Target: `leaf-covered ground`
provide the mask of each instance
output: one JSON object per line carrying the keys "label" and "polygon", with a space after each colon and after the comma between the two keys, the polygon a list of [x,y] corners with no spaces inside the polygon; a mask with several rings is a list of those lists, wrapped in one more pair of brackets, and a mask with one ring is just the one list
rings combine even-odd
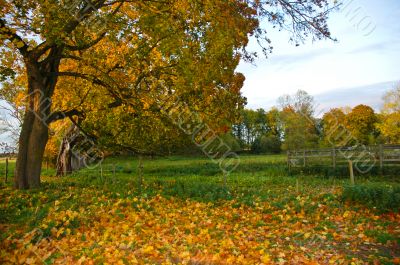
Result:
{"label": "leaf-covered ground", "polygon": [[228,180],[229,189],[221,188],[221,178],[217,176],[185,176],[180,178],[164,177],[145,175],[145,184],[139,196],[132,178],[133,173],[117,174],[114,179],[99,180],[82,174],[60,179],[46,177],[42,189],[31,191],[16,191],[7,186],[2,186],[0,192],[0,264],[185,264],[400,264],[400,213],[381,213],[363,206],[345,203],[341,198],[342,182],[324,179],[320,180],[309,178],[301,179],[299,185],[290,177],[268,177],[260,170],[259,175],[254,175],[241,180],[234,176]]}

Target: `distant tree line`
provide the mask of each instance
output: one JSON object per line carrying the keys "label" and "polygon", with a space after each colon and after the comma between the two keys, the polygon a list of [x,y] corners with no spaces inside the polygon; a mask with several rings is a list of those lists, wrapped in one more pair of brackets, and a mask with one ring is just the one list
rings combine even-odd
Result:
{"label": "distant tree line", "polygon": [[376,113],[372,107],[362,104],[358,105],[353,108],[347,107],[331,109],[320,117],[315,116],[315,101],[307,92],[300,90],[295,95],[286,95],[279,98],[278,107],[274,107],[267,111],[261,108],[256,110],[246,109],[242,110],[240,120],[232,126],[231,134],[240,150],[255,153],[278,153],[282,151],[300,149],[362,145],[389,144],[400,143],[400,86],[384,94],[384,104],[380,112]]}

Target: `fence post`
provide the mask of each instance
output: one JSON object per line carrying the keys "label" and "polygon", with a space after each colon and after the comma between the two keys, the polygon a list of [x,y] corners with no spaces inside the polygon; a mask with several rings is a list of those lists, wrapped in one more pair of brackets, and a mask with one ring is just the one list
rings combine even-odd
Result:
{"label": "fence post", "polygon": [[291,160],[290,156],[290,152],[288,149],[287,154],[287,165],[290,172],[290,163],[291,165],[290,158]]}
{"label": "fence post", "polygon": [[332,150],[332,164],[334,169],[336,169],[336,150],[335,146]]}
{"label": "fence post", "polygon": [[384,160],[384,153],[383,146],[381,143],[379,146],[379,157],[380,169],[382,172]]}
{"label": "fence post", "polygon": [[103,172],[102,163],[100,163],[100,174],[101,180],[103,183]]}
{"label": "fence post", "polygon": [[5,163],[5,181],[7,184],[8,176],[8,158],[6,158]]}
{"label": "fence post", "polygon": [[351,185],[355,186],[353,185],[355,185],[354,174],[353,165],[353,161],[349,160],[349,165],[350,177]]}
{"label": "fence post", "polygon": [[227,172],[224,172],[223,174],[224,188],[227,189]]}
{"label": "fence post", "polygon": [[116,166],[114,162],[113,165],[113,183],[115,183],[115,178],[116,170]]}
{"label": "fence post", "polygon": [[143,168],[142,157],[140,154],[139,158],[138,165],[137,175],[138,173],[138,191],[140,195],[142,192],[142,188],[143,178],[142,174]]}
{"label": "fence post", "polygon": [[306,151],[304,148],[303,153],[303,167],[306,167]]}

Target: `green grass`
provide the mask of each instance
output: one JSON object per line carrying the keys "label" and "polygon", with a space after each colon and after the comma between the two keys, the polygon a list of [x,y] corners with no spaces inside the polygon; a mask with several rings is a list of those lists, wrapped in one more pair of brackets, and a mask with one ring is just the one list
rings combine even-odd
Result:
{"label": "green grass", "polygon": [[[63,196],[69,187],[88,188],[99,190],[112,196],[128,196],[139,193],[143,196],[152,196],[157,194],[205,201],[234,200],[242,204],[252,205],[256,199],[273,201],[277,207],[282,207],[295,198],[298,193],[311,194],[330,193],[344,186],[349,187],[349,182],[348,178],[328,177],[322,174],[290,176],[286,165],[286,157],[282,155],[252,156],[240,156],[240,165],[226,177],[226,187],[224,183],[224,176],[218,165],[209,159],[202,157],[182,157],[178,156],[150,159],[143,159],[143,184],[139,188],[138,173],[138,159],[133,157],[109,157],[99,166],[94,169],[85,168],[69,176],[61,178],[51,177],[55,174],[53,169],[43,170],[43,186],[37,190],[23,192],[23,196],[34,196],[29,203],[33,205],[26,205],[26,200],[16,200],[12,202],[12,207],[19,210],[12,213],[9,209],[0,208],[1,214],[0,221],[9,221],[14,220],[24,222],[35,209],[40,215],[45,215],[46,210],[40,197],[41,192],[47,193],[45,202],[52,202]],[[356,178],[357,184],[366,184],[371,185],[375,183],[398,187],[398,179],[390,179],[386,180],[381,177],[370,177]],[[362,198],[346,196],[343,198],[362,203]],[[377,203],[372,204],[366,200],[366,205],[376,207]],[[14,163],[10,162],[10,173],[13,169]],[[0,162],[0,168],[5,165]],[[12,185],[10,179],[8,185]],[[341,202],[339,197],[337,203]],[[40,207],[37,211],[35,207]]]}
{"label": "green grass", "polygon": [[[283,193],[289,196],[298,192],[312,192],[317,193],[323,190],[327,191],[349,185],[348,178],[329,176],[315,173],[306,175],[302,172],[292,176],[286,167],[286,155],[257,155],[240,156],[240,165],[226,177],[226,187],[224,183],[224,176],[218,164],[205,157],[186,157],[176,156],[152,159],[148,158],[143,159],[143,185],[139,191],[149,196],[159,193],[169,196],[175,196],[205,201],[215,201],[221,199],[233,199],[248,203],[256,197],[266,200]],[[85,168],[69,176],[61,178],[54,178],[54,169],[43,170],[44,181],[42,189],[50,188],[54,185],[66,188],[70,186],[91,187],[101,189],[105,192],[124,194],[139,192],[138,181],[138,159],[134,157],[111,157],[103,161],[102,165],[95,168]],[[356,180],[358,184],[371,184],[378,183],[398,187],[398,178],[386,178],[371,176],[362,177],[358,176]],[[10,161],[9,185],[11,185],[14,166],[14,161]],[[4,166],[4,161],[0,161],[0,171]]]}
{"label": "green grass", "polygon": [[[15,167],[15,159],[9,159],[8,168],[8,180],[11,181],[13,177],[14,173],[13,174]],[[5,181],[5,174],[6,162],[5,158],[1,158],[0,161],[0,181],[3,182]]]}

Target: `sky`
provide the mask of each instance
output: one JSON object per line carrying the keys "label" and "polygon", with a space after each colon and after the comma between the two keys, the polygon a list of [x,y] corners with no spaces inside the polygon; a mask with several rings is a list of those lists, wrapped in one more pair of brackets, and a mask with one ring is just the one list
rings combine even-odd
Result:
{"label": "sky", "polygon": [[[273,53],[267,58],[261,56],[256,60],[255,65],[241,62],[237,70],[245,75],[246,79],[242,92],[248,101],[247,107],[255,109],[260,108],[268,109],[276,104],[277,98],[284,94],[293,94],[300,89],[305,90],[315,98],[320,113],[334,107],[354,106],[362,103],[367,104],[379,110],[382,104],[382,95],[388,90],[392,89],[396,84],[400,84],[400,36],[400,0],[387,0],[383,1],[369,0],[344,0],[344,4],[341,10],[330,15],[329,25],[332,36],[338,39],[338,41],[325,40],[314,42],[310,41],[298,47],[289,43],[289,33],[272,29],[269,36],[272,41]],[[253,39],[249,45],[250,50],[255,50],[257,45]]]}

